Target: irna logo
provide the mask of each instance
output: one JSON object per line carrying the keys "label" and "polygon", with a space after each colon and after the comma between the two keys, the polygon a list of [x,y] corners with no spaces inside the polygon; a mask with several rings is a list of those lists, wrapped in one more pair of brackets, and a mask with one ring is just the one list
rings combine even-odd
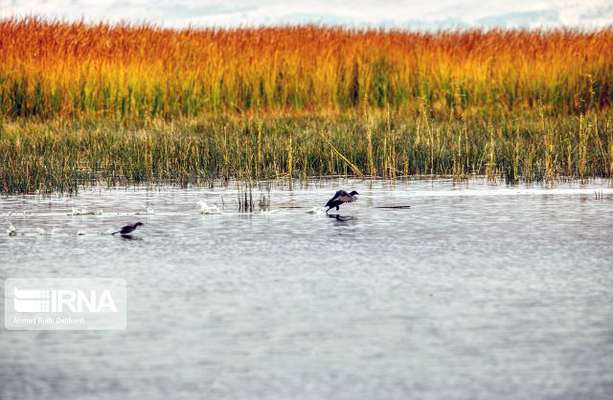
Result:
{"label": "irna logo", "polygon": [[126,329],[127,323],[127,286],[125,280],[113,278],[10,278],[5,281],[4,292],[5,328],[12,330],[97,330]]}
{"label": "irna logo", "polygon": [[77,312],[88,312],[92,313],[109,312],[118,312],[117,307],[109,290],[104,289],[100,290],[68,289],[22,289],[14,287],[14,309],[16,312],[29,313],[35,313],[48,312],[52,313]]}

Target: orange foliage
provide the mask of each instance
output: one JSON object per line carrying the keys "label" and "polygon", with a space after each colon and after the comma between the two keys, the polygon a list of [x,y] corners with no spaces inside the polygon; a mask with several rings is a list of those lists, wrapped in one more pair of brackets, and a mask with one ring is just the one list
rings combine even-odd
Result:
{"label": "orange foliage", "polygon": [[339,112],[382,108],[402,112],[426,112],[443,116],[507,112],[528,109],[557,113],[575,113],[609,106],[613,98],[613,29],[585,32],[569,30],[537,31],[515,30],[475,30],[433,33],[373,30],[353,30],[312,26],[235,29],[193,29],[175,30],[146,26],[69,23],[27,18],[0,20],[0,115],[11,117],[98,116],[118,118],[138,118],[188,116],[221,112]]}

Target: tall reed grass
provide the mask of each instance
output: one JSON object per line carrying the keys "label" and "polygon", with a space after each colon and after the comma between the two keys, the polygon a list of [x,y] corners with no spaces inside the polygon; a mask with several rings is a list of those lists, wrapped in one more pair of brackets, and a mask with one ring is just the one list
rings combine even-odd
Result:
{"label": "tall reed grass", "polygon": [[547,180],[559,177],[611,176],[613,165],[613,112],[595,113],[576,116],[548,117],[531,113],[493,120],[476,117],[459,120],[436,120],[425,114],[417,118],[397,116],[380,113],[362,117],[351,116],[325,117],[226,117],[126,123],[81,120],[19,121],[0,123],[0,193],[21,193],[59,191],[74,192],[83,184],[178,183],[182,185],[203,184],[219,179],[301,178],[330,175],[375,176],[390,178],[413,175],[451,175],[461,179],[474,173],[503,178],[510,182],[521,180]]}
{"label": "tall reed grass", "polygon": [[92,25],[26,18],[0,20],[0,114],[6,117],[146,119],[155,118],[194,117],[222,112],[237,113],[341,113],[347,110],[389,109],[415,115],[426,112],[435,117],[469,117],[475,115],[507,114],[523,110],[535,110],[549,114],[578,114],[610,107],[613,96],[613,29],[585,32],[564,29],[548,31],[500,30],[425,33],[375,30],[355,30],[312,26],[232,29],[173,30],[143,25]]}
{"label": "tall reed grass", "polygon": [[613,28],[587,32],[571,30],[531,31],[476,30],[428,33],[327,28],[313,26],[233,29],[174,30],[144,25],[93,25],[27,18],[0,20],[0,193],[76,191],[80,184],[105,182],[109,184],[155,182],[201,183],[216,179],[301,178],[326,175],[380,176],[391,178],[420,174],[452,175],[459,178],[476,173],[513,181],[613,175]]}

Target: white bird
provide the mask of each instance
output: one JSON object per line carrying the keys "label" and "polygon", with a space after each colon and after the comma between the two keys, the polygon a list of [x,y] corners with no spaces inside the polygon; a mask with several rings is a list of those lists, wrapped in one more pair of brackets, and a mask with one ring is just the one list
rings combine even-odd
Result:
{"label": "white bird", "polygon": [[80,209],[76,208],[72,208],[71,214],[67,214],[69,215],[76,216],[94,215],[97,214],[93,211],[89,211],[85,208]]}
{"label": "white bird", "polygon": [[200,207],[200,213],[205,215],[212,214],[220,214],[221,210],[215,205],[209,205],[205,202],[203,201],[199,201],[198,204]]}
{"label": "white bird", "polygon": [[9,236],[15,236],[17,235],[17,231],[14,225],[10,222],[8,222],[8,226],[7,231],[6,231]]}

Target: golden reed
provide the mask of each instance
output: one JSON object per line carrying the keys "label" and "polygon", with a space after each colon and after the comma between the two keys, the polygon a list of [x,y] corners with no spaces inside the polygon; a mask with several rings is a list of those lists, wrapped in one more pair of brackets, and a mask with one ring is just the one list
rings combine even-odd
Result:
{"label": "golden reed", "polygon": [[443,31],[434,33],[374,30],[356,30],[311,26],[232,29],[164,29],[154,26],[71,23],[27,18],[0,20],[0,115],[10,118],[29,117],[76,117],[125,119],[189,117],[219,113],[337,113],[378,109],[409,114],[426,112],[435,117],[459,117],[477,115],[496,115],[523,110],[535,110],[548,114],[577,114],[610,107],[613,97],[613,28],[595,31],[555,30],[550,31],[494,30]]}

